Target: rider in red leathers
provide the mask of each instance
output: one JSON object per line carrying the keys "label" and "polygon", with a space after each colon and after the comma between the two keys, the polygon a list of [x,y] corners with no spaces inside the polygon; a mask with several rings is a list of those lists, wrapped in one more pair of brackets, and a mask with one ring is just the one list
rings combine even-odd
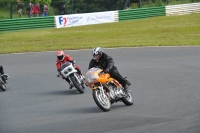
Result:
{"label": "rider in red leathers", "polygon": [[[60,50],[62,51],[57,51],[56,55],[57,57],[57,62],[56,60],[57,64],[56,62],[57,71],[60,72],[61,64],[62,64],[68,61],[69,62],[71,62],[75,68],[76,70],[77,68],[78,74],[80,74],[82,77],[82,73],[80,69],[80,66],[76,65],[75,62],[71,56],[64,53],[64,51]],[[66,80],[70,85],[70,90],[73,86],[73,84],[72,86],[68,80]]]}

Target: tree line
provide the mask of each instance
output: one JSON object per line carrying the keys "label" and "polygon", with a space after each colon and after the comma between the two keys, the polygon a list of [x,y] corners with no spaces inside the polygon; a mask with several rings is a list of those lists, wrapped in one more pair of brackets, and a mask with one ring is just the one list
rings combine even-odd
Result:
{"label": "tree line", "polygon": [[43,5],[45,2],[49,7],[49,15],[58,15],[61,7],[65,3],[66,13],[67,14],[86,13],[95,12],[109,11],[120,10],[135,8],[147,7],[158,6],[164,6],[168,4],[168,3],[177,2],[188,3],[188,1],[195,2],[199,2],[200,0],[0,0],[0,10],[4,10],[9,11],[10,7],[10,5],[11,1],[13,5],[12,8],[13,8],[12,11],[14,11],[15,10],[17,6],[17,2],[19,2],[19,1],[24,3],[24,6],[27,6],[29,2],[33,3],[33,4],[37,2],[41,6],[41,10]]}
{"label": "tree line", "polygon": [[118,10],[122,10],[127,7],[130,6],[131,3],[138,3],[138,0],[0,0],[0,8],[8,8],[10,7],[10,3],[11,1],[13,5],[16,5],[19,1],[23,3],[24,3],[25,7],[29,2],[34,3],[38,2],[41,6],[45,3],[49,6],[52,11],[53,14],[52,15],[58,14],[59,12],[60,7],[64,4],[65,4],[67,14],[78,13],[87,13],[92,12],[109,11]]}

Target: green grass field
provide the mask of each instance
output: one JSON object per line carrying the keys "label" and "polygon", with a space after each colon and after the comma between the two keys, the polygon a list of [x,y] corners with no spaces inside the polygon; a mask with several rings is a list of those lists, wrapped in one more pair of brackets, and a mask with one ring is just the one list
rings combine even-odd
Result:
{"label": "green grass field", "polygon": [[135,20],[125,21],[113,23],[94,25],[82,26],[66,28],[62,28],[58,29],[54,28],[31,30],[25,30],[13,32],[6,32],[0,33],[0,54],[27,52],[53,51],[62,49],[63,50],[85,49],[92,48],[99,46],[104,48],[123,47],[131,47],[154,46],[195,46],[200,45],[200,14],[189,14],[191,15],[171,16],[166,16]]}

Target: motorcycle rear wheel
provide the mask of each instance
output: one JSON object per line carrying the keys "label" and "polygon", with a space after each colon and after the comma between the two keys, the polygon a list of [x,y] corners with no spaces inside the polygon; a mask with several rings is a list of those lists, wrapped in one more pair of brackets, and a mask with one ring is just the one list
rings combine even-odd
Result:
{"label": "motorcycle rear wheel", "polygon": [[132,105],[134,102],[133,96],[131,91],[127,92],[126,96],[121,99],[124,104],[128,106]]}
{"label": "motorcycle rear wheel", "polygon": [[78,83],[77,79],[73,76],[70,77],[72,82],[73,82],[73,84],[75,87],[81,94],[85,92],[84,91],[83,89],[84,89],[81,84]]}
{"label": "motorcycle rear wheel", "polygon": [[99,108],[105,112],[112,110],[111,109],[111,103],[108,97],[106,96],[108,95],[104,95],[107,97],[103,98],[102,94],[101,94],[99,89],[95,89],[97,90],[93,90],[93,97],[95,102]]}

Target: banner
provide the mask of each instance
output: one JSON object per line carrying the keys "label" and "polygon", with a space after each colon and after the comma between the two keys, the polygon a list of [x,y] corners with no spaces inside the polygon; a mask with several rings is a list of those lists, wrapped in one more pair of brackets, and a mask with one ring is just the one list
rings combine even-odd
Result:
{"label": "banner", "polygon": [[101,12],[93,13],[79,14],[65,15],[55,16],[55,20],[56,28],[70,27],[75,26],[87,25],[96,24],[106,23],[115,22],[114,16],[114,12],[116,11],[109,11],[107,12]]}

